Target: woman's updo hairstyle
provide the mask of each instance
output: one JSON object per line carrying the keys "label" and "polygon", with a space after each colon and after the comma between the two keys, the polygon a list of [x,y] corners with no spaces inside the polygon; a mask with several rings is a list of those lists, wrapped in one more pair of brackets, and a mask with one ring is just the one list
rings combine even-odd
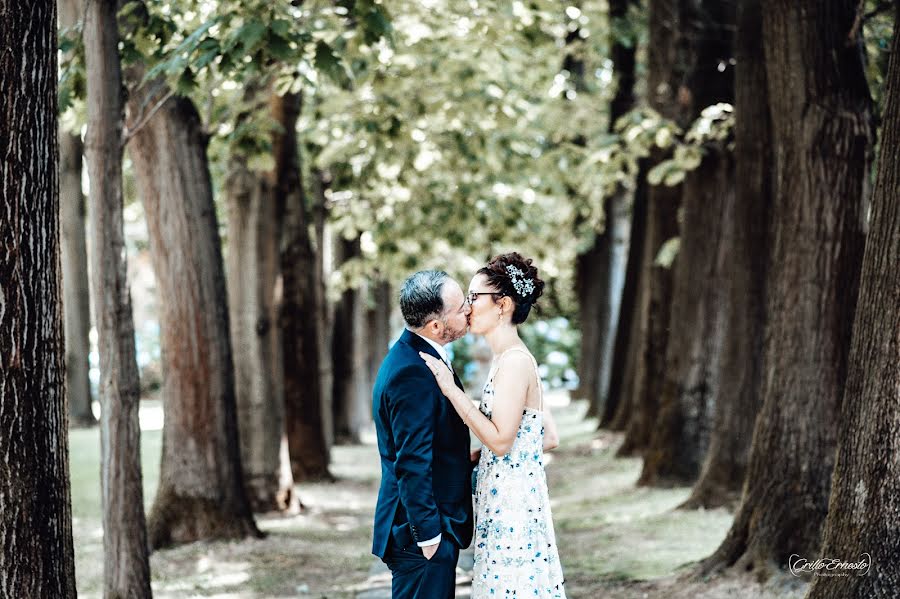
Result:
{"label": "woman's updo hairstyle", "polygon": [[502,294],[511,298],[515,306],[512,316],[512,324],[520,324],[526,320],[532,307],[542,294],[545,282],[538,277],[538,269],[532,265],[532,260],[525,258],[517,252],[513,252],[496,256],[477,272],[486,276],[488,283],[494,287]]}

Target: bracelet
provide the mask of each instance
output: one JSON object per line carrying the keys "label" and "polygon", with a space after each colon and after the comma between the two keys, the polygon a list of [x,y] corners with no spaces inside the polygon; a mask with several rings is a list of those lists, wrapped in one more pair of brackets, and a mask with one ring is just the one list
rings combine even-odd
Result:
{"label": "bracelet", "polygon": [[468,427],[468,419],[472,411],[476,408],[475,404],[471,404],[469,409],[465,414],[463,419],[464,425],[465,423]]}

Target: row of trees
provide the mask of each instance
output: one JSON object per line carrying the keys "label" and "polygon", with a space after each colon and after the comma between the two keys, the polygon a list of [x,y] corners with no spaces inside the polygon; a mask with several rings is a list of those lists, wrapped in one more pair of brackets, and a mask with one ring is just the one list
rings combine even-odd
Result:
{"label": "row of trees", "polygon": [[[65,268],[68,380],[72,423],[90,422],[90,392],[87,383],[86,246],[90,246],[91,296],[99,353],[106,595],[149,596],[147,549],[202,539],[259,535],[251,512],[290,507],[294,481],[328,476],[328,449],[333,437],[355,441],[370,417],[368,383],[388,342],[387,307],[393,304],[388,280],[423,263],[456,263],[463,274],[501,242],[545,249],[576,211],[566,210],[546,227],[542,216],[560,191],[578,197],[571,175],[542,178],[525,166],[584,161],[580,147],[555,130],[557,121],[571,120],[570,131],[589,123],[590,101],[558,74],[576,44],[602,46],[578,27],[590,21],[581,11],[561,12],[550,2],[517,9],[517,15],[450,5],[442,17],[413,2],[403,7],[404,26],[393,29],[382,6],[371,2],[270,4],[248,1],[171,7],[157,3],[92,1],[81,7],[75,2],[60,3],[62,66],[59,94],[65,129],[60,132]],[[159,297],[165,421],[159,490],[144,522],[137,410],[140,390],[127,277],[123,206],[129,199],[125,180],[132,180],[143,207]],[[79,170],[82,150],[88,166],[90,243],[85,243]],[[471,35],[484,35],[498,44],[484,48],[492,63],[471,52]],[[35,70],[47,85],[57,64],[45,54]],[[584,203],[577,227],[594,228],[598,211]],[[333,264],[337,282],[340,299],[327,298],[325,277]],[[220,238],[216,196],[225,208],[227,253]],[[436,86],[422,89],[415,77],[429,69]],[[423,244],[437,228],[445,239],[429,249]],[[59,559],[59,570],[71,585],[71,563]],[[580,64],[589,65],[598,55],[581,49]],[[44,2],[45,18],[35,23],[52,24],[53,8]],[[568,38],[569,53],[559,53],[555,41]],[[54,542],[71,543],[70,532],[62,529]],[[541,92],[555,84],[550,103]],[[76,132],[87,125],[83,148]],[[428,200],[411,211],[411,198]],[[56,244],[43,248],[55,257]]]}
{"label": "row of trees", "polygon": [[[402,2],[388,12],[374,1],[269,3],[246,0],[169,4],[91,0],[82,19],[77,4],[60,3],[63,122],[88,125],[84,145],[90,179],[91,294],[99,351],[106,595],[150,596],[147,549],[200,539],[259,535],[252,512],[290,507],[295,481],[328,476],[328,449],[334,438],[357,439],[368,418],[368,382],[387,344],[391,280],[421,265],[447,265],[463,276],[500,245],[535,255],[550,277],[550,310],[565,313],[575,304],[582,325],[581,388],[602,424],[627,431],[622,451],[646,455],[642,484],[697,484],[689,505],[717,506],[744,496],[732,532],[703,569],[746,563],[763,572],[794,554],[818,555],[820,532],[830,512],[826,551],[866,547],[890,564],[892,542],[883,527],[842,522],[827,501],[863,502],[869,523],[889,523],[898,477],[888,458],[898,442],[896,388],[896,282],[885,274],[897,254],[895,146],[896,83],[887,82],[877,184],[868,220],[866,185],[875,132],[860,38],[888,16],[839,1],[786,7],[778,3],[651,0],[647,12],[634,0],[563,7],[549,0],[500,7]],[[0,528],[41,551],[4,552],[0,585],[32,597],[73,593],[56,231],[62,226],[68,386],[72,422],[89,415],[86,369],[85,264],[77,137],[59,132],[60,178],[56,180],[56,47],[53,2],[13,8],[3,48],[28,40],[26,63],[3,57],[4,144],[16,157],[3,162],[3,267],[0,336],[3,342],[3,450],[10,457],[0,501],[26,493],[42,503],[25,512],[1,504]],[[140,392],[126,274],[122,211],[127,177],[133,177],[145,216],[159,295],[165,423],[160,485],[145,526],[142,506],[137,407]],[[898,74],[873,53],[869,80]],[[880,567],[863,583],[890,589],[889,570]]]}
{"label": "row of trees", "polygon": [[[640,167],[654,186],[639,179],[634,189],[630,247],[619,319],[602,318],[594,353],[582,353],[583,395],[603,426],[626,433],[619,454],[644,457],[639,485],[694,487],[683,508],[737,506],[734,522],[722,545],[697,568],[702,575],[729,567],[754,571],[763,579],[797,555],[812,560],[819,556],[855,561],[868,552],[874,562],[869,577],[817,578],[809,597],[888,597],[900,586],[893,564],[898,557],[897,491],[900,479],[892,453],[898,445],[900,293],[896,264],[900,239],[896,135],[900,124],[900,55],[895,34],[887,65],[883,46],[889,42],[894,6],[843,1],[796,3],[651,0],[648,7],[647,104],[677,127],[675,140],[657,138]],[[716,135],[715,113],[733,105],[733,126]],[[634,81],[631,62],[622,60],[619,93]],[[688,142],[699,134],[698,123],[710,131],[696,155]],[[877,125],[881,155],[872,171]],[[599,293],[608,311],[611,284]]]}

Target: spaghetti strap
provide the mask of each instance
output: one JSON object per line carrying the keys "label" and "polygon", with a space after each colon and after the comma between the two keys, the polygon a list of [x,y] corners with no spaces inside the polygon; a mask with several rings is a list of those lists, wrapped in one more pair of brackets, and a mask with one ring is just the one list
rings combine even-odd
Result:
{"label": "spaghetti strap", "polygon": [[520,351],[526,354],[531,360],[534,368],[535,378],[539,393],[539,411],[543,412],[543,388],[537,363],[534,357],[525,347],[519,346],[513,346],[500,354],[496,359],[497,364],[491,377],[491,381],[496,374],[496,371],[499,367],[499,363],[503,356],[512,351]]}

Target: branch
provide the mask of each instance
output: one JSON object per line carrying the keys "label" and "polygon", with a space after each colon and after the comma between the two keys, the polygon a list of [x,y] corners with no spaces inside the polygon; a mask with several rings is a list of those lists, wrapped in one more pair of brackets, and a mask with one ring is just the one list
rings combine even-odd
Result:
{"label": "branch", "polygon": [[174,90],[170,89],[164,95],[151,109],[144,117],[139,119],[135,126],[127,129],[123,133],[122,146],[124,147],[137,133],[142,128],[143,128],[156,113],[174,94]]}
{"label": "branch", "polygon": [[856,16],[847,37],[845,44],[848,48],[854,45],[859,35],[863,20],[864,12],[865,0],[860,0],[856,12]]}
{"label": "branch", "polygon": [[847,37],[846,44],[848,47],[854,45],[862,27],[863,23],[886,11],[892,9],[894,3],[890,0],[879,0],[878,4],[873,9],[867,13],[864,12],[865,4],[865,0],[861,0],[856,11],[856,16]]}

